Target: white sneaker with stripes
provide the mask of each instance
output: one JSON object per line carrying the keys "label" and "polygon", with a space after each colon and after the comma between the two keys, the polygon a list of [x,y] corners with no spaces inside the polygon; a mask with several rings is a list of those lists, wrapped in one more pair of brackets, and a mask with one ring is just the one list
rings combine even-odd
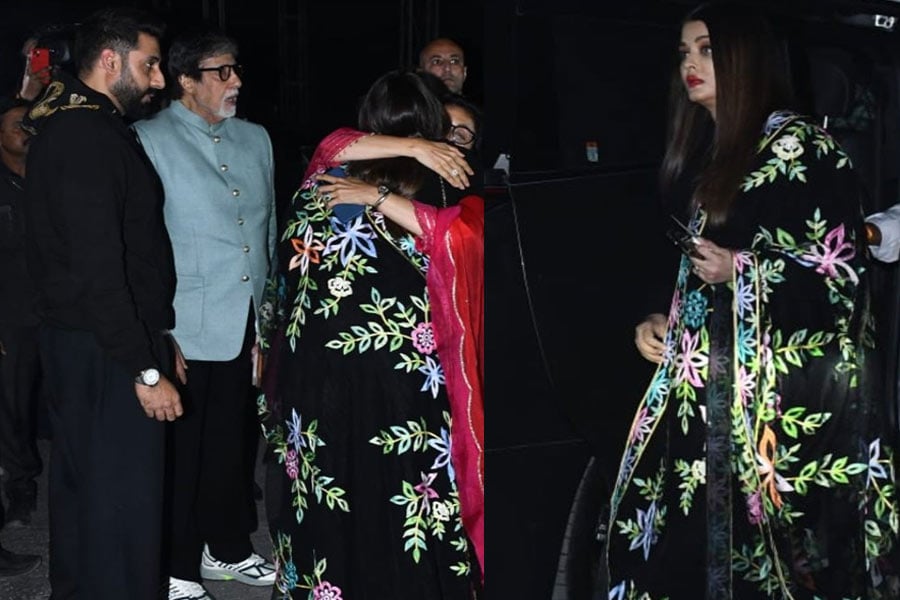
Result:
{"label": "white sneaker with stripes", "polygon": [[275,566],[269,561],[254,552],[249,557],[238,563],[227,563],[217,560],[210,554],[208,545],[204,545],[200,570],[202,578],[210,580],[235,580],[251,586],[269,586],[275,583]]}
{"label": "white sneaker with stripes", "polygon": [[170,577],[169,582],[168,600],[215,600],[200,583],[192,581],[179,579]]}

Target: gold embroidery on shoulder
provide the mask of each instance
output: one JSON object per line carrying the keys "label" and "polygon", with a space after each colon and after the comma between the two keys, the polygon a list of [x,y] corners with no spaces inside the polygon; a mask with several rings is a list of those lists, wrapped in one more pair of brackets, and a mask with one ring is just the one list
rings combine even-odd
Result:
{"label": "gold embroidery on shoulder", "polygon": [[54,81],[49,84],[43,96],[39,102],[35,104],[29,112],[29,119],[34,120],[48,116],[54,113],[58,108],[51,108],[51,103],[60,97],[64,90],[64,85],[60,82]]}

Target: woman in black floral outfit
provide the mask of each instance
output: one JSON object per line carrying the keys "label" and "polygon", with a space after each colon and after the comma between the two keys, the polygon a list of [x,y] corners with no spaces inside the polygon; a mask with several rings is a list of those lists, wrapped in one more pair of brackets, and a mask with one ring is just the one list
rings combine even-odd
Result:
{"label": "woman in black floral outfit", "polygon": [[846,599],[895,598],[898,513],[892,450],[879,412],[884,405],[869,366],[873,350],[859,184],[849,159],[836,142],[812,120],[789,111],[789,85],[778,43],[762,18],[723,3],[700,6],[683,22],[669,142],[661,173],[672,189],[691,164],[701,164],[686,206],[697,254],[683,256],[668,316],[653,313],[636,330],[636,344],[644,357],[659,364],[633,421],[612,499],[607,552],[610,598],[655,600]]}
{"label": "woman in black floral outfit", "polygon": [[[267,507],[278,573],[273,597],[331,600],[467,600],[475,597],[478,578],[467,536],[461,524],[459,499],[450,457],[450,416],[442,367],[437,358],[425,277],[429,259],[417,249],[413,236],[390,224],[373,206],[346,217],[333,211],[317,188],[324,171],[342,165],[351,176],[384,186],[385,193],[396,193],[438,206],[450,202],[435,174],[410,158],[343,162],[343,154],[363,133],[340,129],[319,144],[300,189],[292,200],[278,250],[278,272],[271,289],[281,301],[273,311],[262,402],[270,459],[267,476]],[[440,102],[414,73],[395,72],[378,79],[368,92],[360,109],[359,130],[397,136],[442,140],[450,124]],[[434,178],[436,194],[429,196],[426,183]]]}

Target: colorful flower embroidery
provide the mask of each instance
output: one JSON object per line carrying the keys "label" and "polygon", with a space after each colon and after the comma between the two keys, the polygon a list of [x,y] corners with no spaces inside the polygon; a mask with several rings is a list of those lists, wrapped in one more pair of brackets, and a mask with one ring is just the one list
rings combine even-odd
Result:
{"label": "colorful flower embroidery", "polygon": [[[897,539],[900,522],[892,450],[879,439],[846,437],[875,426],[863,399],[858,398],[864,354],[871,348],[872,325],[860,299],[863,268],[858,252],[855,223],[846,208],[846,197],[855,197],[849,173],[824,182],[816,176],[850,167],[848,157],[825,131],[792,115],[777,114],[769,125],[754,168],[744,180],[735,208],[761,220],[756,230],[748,233],[724,226],[716,233],[747,237],[733,257],[734,278],[723,284],[705,284],[690,276],[691,262],[682,259],[668,320],[665,355],[636,411],[612,496],[610,545],[610,600],[649,600],[652,596],[640,590],[644,578],[660,566],[653,552],[666,530],[667,509],[680,509],[673,519],[689,519],[692,526],[707,527],[707,547],[697,550],[700,561],[716,555],[708,566],[708,585],[715,586],[721,574],[731,572],[756,586],[767,597],[788,597],[800,577],[813,589],[833,541],[828,530],[809,520],[834,495],[859,503],[847,522],[860,518],[851,544],[866,551],[852,566],[854,581],[871,588],[873,598],[888,591],[888,578],[881,567]],[[716,528],[714,503],[730,476],[740,487],[730,502],[743,503],[751,532],[737,539],[728,536],[745,528]],[[695,505],[701,486],[708,486],[702,505]],[[809,398],[798,396],[797,386],[810,386]],[[701,209],[691,225],[706,223]],[[664,544],[671,549],[678,542],[670,537]],[[802,325],[792,327],[799,312]],[[788,546],[795,555],[782,555]],[[722,503],[723,515],[732,508]]]}
{"label": "colorful flower embroidery", "polygon": [[431,323],[419,323],[414,329],[411,334],[413,346],[421,353],[428,355],[432,354],[436,349],[433,327]]}

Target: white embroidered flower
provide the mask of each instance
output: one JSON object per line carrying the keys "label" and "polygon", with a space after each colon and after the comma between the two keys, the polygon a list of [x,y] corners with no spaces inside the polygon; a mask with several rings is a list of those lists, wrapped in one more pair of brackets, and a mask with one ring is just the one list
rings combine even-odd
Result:
{"label": "white embroidered flower", "polygon": [[706,484],[705,474],[706,476],[706,464],[705,459],[699,459],[694,461],[691,465],[691,478],[697,481],[702,484]]}
{"label": "white embroidered flower", "polygon": [[265,320],[269,320],[273,317],[274,313],[274,308],[272,302],[265,302],[260,306],[259,315],[260,319]]}
{"label": "white embroidered flower", "polygon": [[78,105],[82,104],[87,100],[85,96],[75,93],[71,93],[69,100],[69,104],[74,105]]}
{"label": "white embroidered flower", "polygon": [[331,294],[338,298],[346,297],[352,294],[352,287],[350,281],[342,277],[335,277],[328,280],[328,287]]}
{"label": "white embroidered flower", "polygon": [[778,158],[785,160],[793,160],[800,156],[805,151],[799,140],[796,136],[785,134],[772,143],[772,149]]}
{"label": "white embroidered flower", "polygon": [[444,502],[437,501],[431,503],[431,515],[436,521],[446,522],[450,520],[450,512],[448,508]]}

